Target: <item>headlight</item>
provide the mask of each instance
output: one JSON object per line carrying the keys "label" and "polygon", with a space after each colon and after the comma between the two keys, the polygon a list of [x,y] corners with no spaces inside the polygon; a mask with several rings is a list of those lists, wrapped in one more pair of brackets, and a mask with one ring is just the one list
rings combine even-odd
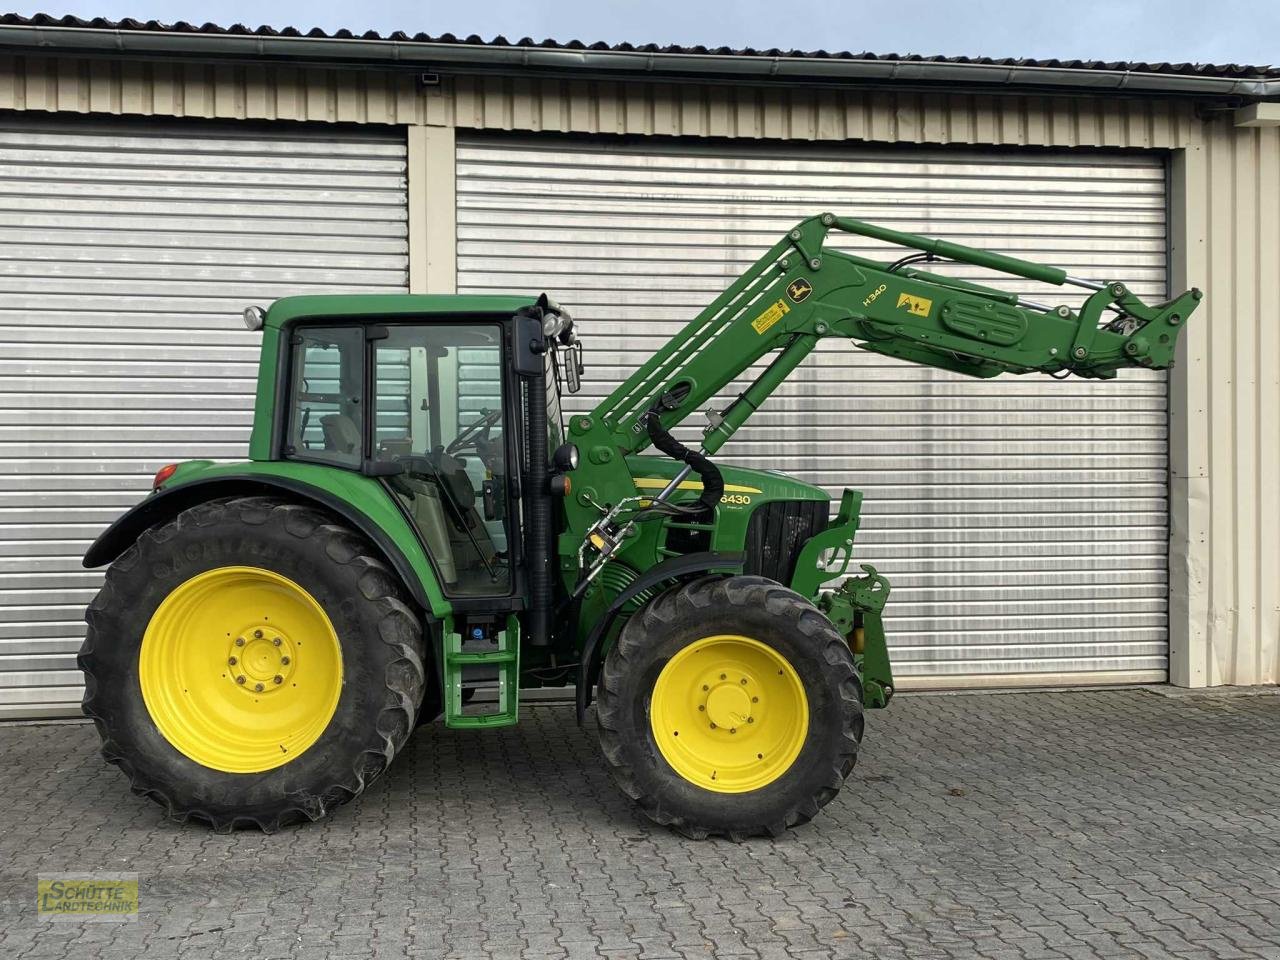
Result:
{"label": "headlight", "polygon": [[556,449],[553,455],[553,464],[558,471],[571,471],[577,468],[579,464],[579,449],[574,443],[565,443]]}
{"label": "headlight", "polygon": [[263,309],[257,306],[249,306],[244,309],[243,314],[244,323],[249,331],[256,331],[262,329],[265,315]]}

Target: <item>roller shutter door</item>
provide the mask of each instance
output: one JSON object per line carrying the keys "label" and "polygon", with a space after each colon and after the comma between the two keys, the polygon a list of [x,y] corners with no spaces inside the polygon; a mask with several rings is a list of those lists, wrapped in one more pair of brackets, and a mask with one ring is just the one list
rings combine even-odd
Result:
{"label": "roller shutter door", "polygon": [[[1167,665],[1167,389],[1164,375],[1128,371],[1112,383],[1007,377],[984,383],[865,354],[843,343],[827,342],[721,453],[721,461],[783,470],[835,492],[847,484],[867,493],[857,559],[877,564],[895,585],[887,622],[901,686],[1146,681],[1165,680]],[[1166,294],[1166,186],[1162,159],[1154,155],[863,148],[803,149],[473,136],[458,149],[458,275],[460,292],[550,292],[584,321],[589,381],[575,408],[588,407],[648,356],[800,218],[827,210],[1059,265],[1079,276],[1124,279],[1144,298]],[[1075,293],[1003,277],[998,285],[1053,303],[1080,303]],[[842,238],[836,244],[866,255],[898,257],[872,241]],[[984,279],[977,269],[946,268],[960,277]]]}
{"label": "roller shutter door", "polygon": [[0,470],[0,717],[78,714],[81,685],[74,659],[83,635],[83,610],[100,583],[100,574],[79,566],[85,547],[110,521],[148,492],[150,476],[166,461],[195,457],[238,458],[246,455],[259,337],[243,329],[242,308],[289,294],[334,291],[405,292],[407,281],[406,157],[403,136],[337,127],[184,125],[161,123],[40,121],[10,116],[0,122]]}

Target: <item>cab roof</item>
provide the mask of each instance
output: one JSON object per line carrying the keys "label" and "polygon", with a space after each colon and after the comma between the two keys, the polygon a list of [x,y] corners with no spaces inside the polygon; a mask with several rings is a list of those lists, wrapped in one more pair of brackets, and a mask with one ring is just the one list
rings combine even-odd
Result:
{"label": "cab roof", "polygon": [[431,294],[330,294],[286,297],[275,301],[266,312],[265,325],[276,327],[297,319],[328,317],[350,319],[364,317],[374,318],[401,315],[411,316],[436,315],[441,319],[460,314],[490,314],[511,315],[522,308],[534,305],[538,299],[533,296]]}

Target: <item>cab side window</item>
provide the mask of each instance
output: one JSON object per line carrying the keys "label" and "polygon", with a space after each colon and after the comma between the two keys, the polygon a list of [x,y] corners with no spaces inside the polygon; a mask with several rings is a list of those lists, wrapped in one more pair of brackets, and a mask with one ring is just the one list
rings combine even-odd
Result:
{"label": "cab side window", "polygon": [[311,327],[298,329],[293,338],[291,365],[291,402],[288,430],[288,455],[295,459],[312,460],[355,469],[360,467],[363,457],[363,333],[360,327]]}

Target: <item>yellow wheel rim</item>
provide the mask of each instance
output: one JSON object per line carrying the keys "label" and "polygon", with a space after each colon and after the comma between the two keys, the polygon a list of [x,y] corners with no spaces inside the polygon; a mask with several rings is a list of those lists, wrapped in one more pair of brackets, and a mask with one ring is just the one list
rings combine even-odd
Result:
{"label": "yellow wheel rim", "polygon": [[681,650],[666,664],[655,682],[650,707],[650,724],[656,744],[665,760],[682,778],[704,789],[724,793],[744,793],[762,788],[783,776],[801,752],[809,726],[808,701],[800,678],[788,660],[771,647],[745,636],[717,635],[698,640]]}
{"label": "yellow wheel rim", "polygon": [[337,634],[320,604],[296,582],[273,572],[253,567],[233,566],[214,569],[191,578],[173,590],[156,609],[144,634],[139,657],[139,675],[143,699],[151,718],[168,742],[190,759],[209,768],[232,773],[256,773],[276,768],[295,759],[319,739],[336,711],[342,684],[342,656]]}

